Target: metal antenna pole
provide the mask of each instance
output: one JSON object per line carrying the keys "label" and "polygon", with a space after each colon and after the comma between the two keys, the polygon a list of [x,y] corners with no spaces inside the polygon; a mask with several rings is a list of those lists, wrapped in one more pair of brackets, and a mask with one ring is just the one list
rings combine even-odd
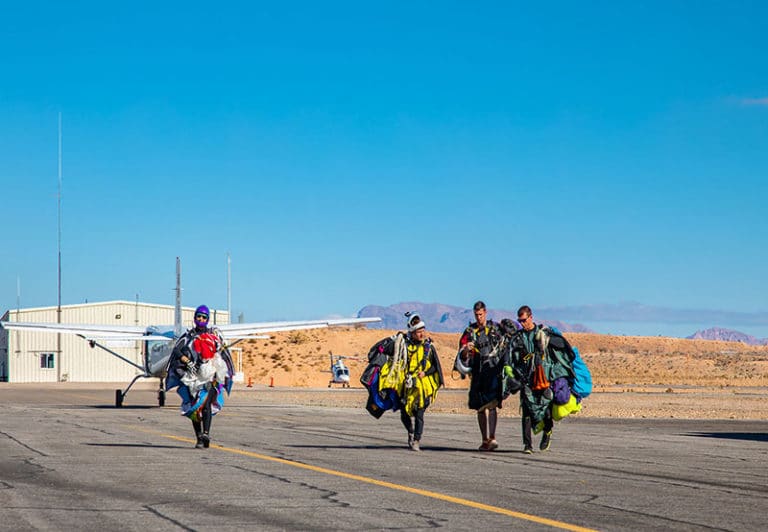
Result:
{"label": "metal antenna pole", "polygon": [[[57,197],[58,201],[58,287],[57,310],[57,323],[61,325],[61,280],[62,276],[61,269],[61,246],[62,224],[61,204],[62,202],[62,115],[60,111],[58,114],[58,193]],[[57,368],[57,380],[61,382],[62,376],[62,364],[61,333],[57,334],[57,352],[58,360],[56,364]]]}
{"label": "metal antenna pole", "polygon": [[[21,321],[20,312],[20,303],[21,293],[20,282],[20,278],[21,277],[17,276],[17,303],[16,320],[17,322]],[[16,354],[21,352],[20,334],[16,334],[17,345],[16,346]],[[9,334],[9,350],[10,348],[10,336]],[[8,376],[7,372],[5,376]],[[9,315],[10,318],[10,312]]]}
{"label": "metal antenna pole", "polygon": [[176,286],[175,290],[176,294],[174,320],[175,332],[177,337],[183,333],[182,320],[181,295],[181,267],[180,258],[176,256]]}
{"label": "metal antenna pole", "polygon": [[227,305],[228,319],[228,323],[232,323],[231,306],[231,259],[229,251],[227,254]]}
{"label": "metal antenna pole", "polygon": [[[135,316],[134,325],[138,327],[139,321],[139,295],[137,292],[135,300]],[[140,342],[135,342],[136,360],[140,360],[140,355],[141,351]]]}

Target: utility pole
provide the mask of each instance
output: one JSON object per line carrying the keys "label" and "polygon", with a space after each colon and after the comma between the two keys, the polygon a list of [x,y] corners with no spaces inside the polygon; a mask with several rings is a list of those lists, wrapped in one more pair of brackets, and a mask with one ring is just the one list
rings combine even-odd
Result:
{"label": "utility pole", "polygon": [[175,290],[176,294],[175,301],[174,324],[174,330],[177,338],[183,333],[181,299],[181,268],[180,257],[176,257],[176,286]]}
{"label": "utility pole", "polygon": [[[62,224],[61,204],[62,202],[62,115],[60,111],[58,114],[58,192],[57,196],[58,202],[58,288],[57,311],[57,323],[61,325],[61,279],[62,275],[61,270],[61,246]],[[57,369],[57,381],[62,381],[62,362],[61,333],[57,333],[57,359],[55,362]]]}
{"label": "utility pole", "polygon": [[[21,321],[20,312],[21,288],[20,282],[20,278],[21,277],[17,276],[17,303],[16,320],[17,322]],[[20,334],[16,334],[17,345],[16,346],[16,354],[21,352]],[[9,350],[10,348],[10,341],[9,343]]]}
{"label": "utility pole", "polygon": [[[139,321],[139,295],[137,292],[135,299],[135,314],[134,325],[138,327]],[[134,342],[136,352],[135,356],[135,360],[138,361],[140,360],[141,346],[141,342]]]}
{"label": "utility pole", "polygon": [[232,323],[231,306],[231,259],[229,251],[227,254],[227,305],[228,319],[228,323]]}

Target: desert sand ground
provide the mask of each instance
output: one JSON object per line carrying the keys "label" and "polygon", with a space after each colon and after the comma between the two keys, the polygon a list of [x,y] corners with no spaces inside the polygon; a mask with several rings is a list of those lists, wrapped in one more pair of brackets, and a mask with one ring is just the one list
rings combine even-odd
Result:
{"label": "desert sand ground", "polygon": [[[658,337],[616,336],[579,333],[568,333],[567,338],[578,348],[591,371],[594,383],[594,392],[585,402],[580,416],[603,417],[693,418],[728,419],[768,419],[768,346],[755,347],[740,343]],[[235,352],[236,361],[241,356],[245,383],[283,395],[286,401],[297,401],[308,404],[332,404],[336,406],[363,407],[365,400],[359,378],[367,363],[367,352],[375,342],[396,332],[361,328],[345,328],[277,333],[270,339],[241,342]],[[330,353],[359,358],[345,360],[350,368],[352,386],[360,388],[359,393],[325,395],[310,393],[310,389],[327,388],[330,380]],[[467,389],[468,382],[451,373],[459,335],[447,333],[430,333],[442,364],[447,389]],[[441,393],[432,409],[436,411],[468,413],[465,393]],[[518,399],[513,398],[505,403],[502,415],[518,415]]]}

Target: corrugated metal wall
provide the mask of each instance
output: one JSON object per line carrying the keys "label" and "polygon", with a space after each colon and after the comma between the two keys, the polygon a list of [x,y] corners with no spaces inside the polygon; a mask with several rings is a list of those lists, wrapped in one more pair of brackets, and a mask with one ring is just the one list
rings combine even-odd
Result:
{"label": "corrugated metal wall", "polygon": [[[3,349],[7,347],[7,373],[9,382],[55,382],[59,381],[84,382],[116,382],[129,381],[140,371],[98,347],[92,349],[85,340],[72,334],[61,334],[61,355],[57,355],[57,334],[33,331],[8,331],[5,340],[0,335],[0,358],[3,357]],[[174,307],[169,305],[158,305],[121,301],[62,306],[61,323],[138,326],[159,325],[173,325]],[[12,310],[7,313],[7,320],[13,321],[57,323],[57,307],[46,307],[30,309]],[[144,364],[141,342],[105,342],[107,347],[139,365]],[[182,321],[185,328],[192,325],[194,309],[184,307],[182,311]],[[53,354],[55,361],[52,368],[40,367],[45,354]],[[219,324],[228,323],[227,311],[213,311]]]}

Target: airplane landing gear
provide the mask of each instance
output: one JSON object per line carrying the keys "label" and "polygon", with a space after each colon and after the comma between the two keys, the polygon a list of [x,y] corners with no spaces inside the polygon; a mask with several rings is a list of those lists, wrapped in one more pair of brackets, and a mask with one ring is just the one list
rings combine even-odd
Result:
{"label": "airplane landing gear", "polygon": [[165,386],[165,381],[164,377],[159,379],[158,400],[158,405],[161,407],[165,406],[166,397]]}
{"label": "airplane landing gear", "polygon": [[124,392],[119,389],[115,390],[115,407],[120,409],[123,405],[123,401],[128,392],[137,380],[141,378],[146,378],[150,376],[146,374],[140,374],[135,376]]}
{"label": "airplane landing gear", "polygon": [[[130,389],[139,378],[149,378],[150,376],[146,374],[142,375],[138,375],[135,377],[124,391],[117,389],[115,391],[115,408],[122,408],[125,397]],[[166,394],[164,387],[164,380],[160,379],[160,387],[157,395],[158,405],[161,407],[165,406]]]}

